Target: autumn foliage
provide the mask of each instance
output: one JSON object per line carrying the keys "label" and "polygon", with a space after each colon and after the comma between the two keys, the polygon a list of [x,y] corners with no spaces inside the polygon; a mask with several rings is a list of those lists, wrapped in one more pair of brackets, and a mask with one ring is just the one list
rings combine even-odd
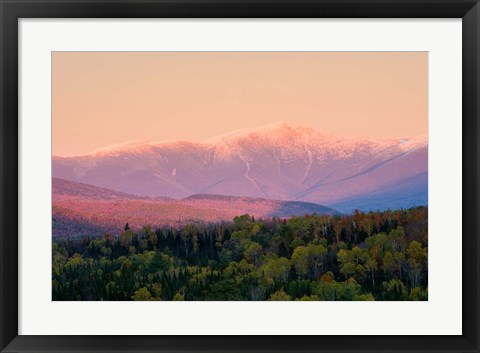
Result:
{"label": "autumn foliage", "polygon": [[146,226],[138,231],[126,226],[119,236],[106,234],[101,237],[58,238],[53,241],[52,293],[54,300],[196,300],[380,300],[428,300],[428,208],[420,207],[406,210],[364,213],[356,212],[352,215],[306,215],[301,217],[256,219],[249,215],[234,217],[233,222],[213,223],[189,223],[180,227],[166,226],[156,229]]}

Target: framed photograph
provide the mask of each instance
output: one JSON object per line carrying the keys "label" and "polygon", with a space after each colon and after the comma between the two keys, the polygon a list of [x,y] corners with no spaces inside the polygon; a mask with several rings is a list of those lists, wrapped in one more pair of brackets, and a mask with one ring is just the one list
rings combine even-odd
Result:
{"label": "framed photograph", "polygon": [[8,1],[1,1],[1,208],[0,347],[2,352],[115,351],[189,352],[202,351],[235,352],[312,351],[478,352],[479,256],[478,206],[479,98],[479,4],[473,0],[369,1],[179,1]]}

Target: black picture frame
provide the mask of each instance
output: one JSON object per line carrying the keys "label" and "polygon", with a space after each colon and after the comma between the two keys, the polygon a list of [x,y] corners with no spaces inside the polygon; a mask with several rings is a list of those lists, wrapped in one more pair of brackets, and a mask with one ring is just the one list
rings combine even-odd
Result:
{"label": "black picture frame", "polygon": [[[0,0],[1,41],[0,150],[0,257],[0,351],[5,352],[244,352],[374,352],[479,352],[479,216],[478,212],[479,192],[479,161],[480,133],[479,126],[480,6],[477,0],[199,0],[26,0]],[[462,142],[463,180],[463,211],[462,228],[463,332],[461,336],[208,336],[28,336],[18,335],[18,164],[18,18],[172,18],[176,17],[199,18],[240,18],[244,17],[271,18],[462,18],[462,42],[463,138]]]}

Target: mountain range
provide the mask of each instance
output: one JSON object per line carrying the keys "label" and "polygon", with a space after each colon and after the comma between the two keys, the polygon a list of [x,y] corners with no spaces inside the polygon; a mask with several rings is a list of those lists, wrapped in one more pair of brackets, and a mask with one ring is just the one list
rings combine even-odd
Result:
{"label": "mountain range", "polygon": [[282,201],[257,198],[214,195],[193,195],[180,200],[164,198],[155,198],[132,195],[86,184],[78,183],[56,178],[52,178],[52,202],[53,206],[52,221],[53,237],[72,237],[87,234],[92,236],[106,233],[119,234],[127,222],[134,230],[139,230],[147,224],[153,227],[170,226],[181,226],[191,222],[216,223],[224,221],[232,221],[234,217],[247,213],[258,218],[268,218],[275,217],[286,218],[294,215],[319,214],[335,215],[339,213],[332,209],[318,204],[294,201]]}
{"label": "mountain range", "polygon": [[279,122],[259,128],[239,130],[201,142],[179,141],[150,142],[146,141],[133,141],[101,149],[87,155],[67,157],[54,156],[52,162],[53,177],[103,188],[137,197],[183,199],[193,195],[219,195],[285,201],[299,201],[324,205],[345,213],[355,210],[378,210],[424,205],[428,204],[428,138],[426,134],[411,138],[396,138],[380,139],[337,136],[288,122]]}

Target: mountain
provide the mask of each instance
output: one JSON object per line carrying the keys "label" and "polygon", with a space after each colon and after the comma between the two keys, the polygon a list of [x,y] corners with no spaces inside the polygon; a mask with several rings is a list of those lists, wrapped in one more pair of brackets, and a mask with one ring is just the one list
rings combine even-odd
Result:
{"label": "mountain", "polygon": [[104,188],[102,188],[87,184],[73,182],[57,178],[52,178],[52,196],[54,201],[75,200],[83,199],[98,200],[151,200],[151,197],[132,195]]}
{"label": "mountain", "polygon": [[167,225],[174,226],[183,225],[189,222],[213,222],[230,221],[236,216],[248,213],[258,218],[277,217],[286,217],[316,213],[332,215],[339,213],[334,210],[321,205],[303,202],[270,200],[257,198],[214,195],[193,195],[185,199],[177,200],[162,198],[153,198],[131,195],[89,185],[52,178],[53,224],[53,237],[77,236],[85,234],[94,235],[101,235],[105,233],[119,234],[126,222],[134,229],[139,230],[145,225],[150,225],[156,227]]}
{"label": "mountain", "polygon": [[334,207],[343,212],[351,212],[354,208],[363,210],[408,207],[428,204],[428,135],[423,135],[408,139],[393,138],[387,139],[355,138],[325,134],[319,131],[287,122],[280,122],[260,128],[236,131],[201,142],[173,141],[156,142],[135,141],[102,149],[88,155],[69,157],[53,157],[53,177],[85,183],[130,194],[152,197],[184,198],[196,194],[213,194],[281,200],[312,202]]}

